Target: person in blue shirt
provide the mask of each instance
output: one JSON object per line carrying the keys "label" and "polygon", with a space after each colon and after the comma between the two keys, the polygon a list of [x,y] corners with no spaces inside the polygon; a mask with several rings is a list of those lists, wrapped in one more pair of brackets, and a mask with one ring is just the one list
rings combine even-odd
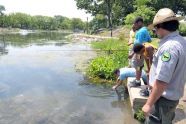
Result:
{"label": "person in blue shirt", "polygon": [[[134,45],[134,46],[138,44],[143,44],[147,42],[151,42],[151,38],[149,33],[146,27],[144,27],[144,23],[142,22],[144,22],[142,17],[137,17],[134,21],[134,26],[137,31],[135,36]],[[140,86],[141,84],[140,79],[142,71],[142,69],[144,66],[144,60],[143,56],[139,55],[140,54],[136,54],[133,52],[129,55],[129,59],[131,59],[131,63],[132,67],[134,67],[136,70],[136,79],[133,80],[130,84],[131,88],[132,87]]]}
{"label": "person in blue shirt", "polygon": [[[112,88],[113,90],[117,90],[115,89],[122,84],[123,80],[127,79],[129,77],[135,77],[136,76],[136,72],[135,68],[131,68],[123,67],[125,68],[116,69],[114,72],[114,73],[116,77],[117,78],[116,83]],[[146,71],[142,71],[142,77],[141,75],[143,82],[144,80],[144,84],[147,84],[148,78],[147,80],[147,76],[145,72]]]}
{"label": "person in blue shirt", "polygon": [[134,45],[137,44],[142,44],[147,42],[151,42],[151,38],[149,33],[146,27],[145,27],[143,22],[144,22],[142,17],[137,17],[134,21],[134,25],[133,23],[134,26],[137,31],[135,37]]}

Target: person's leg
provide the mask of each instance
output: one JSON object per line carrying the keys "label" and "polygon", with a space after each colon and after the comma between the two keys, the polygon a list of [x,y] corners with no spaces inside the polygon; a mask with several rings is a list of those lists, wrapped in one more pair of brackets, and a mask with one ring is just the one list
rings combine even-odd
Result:
{"label": "person's leg", "polygon": [[142,76],[141,77],[145,85],[145,87],[143,87],[140,91],[140,95],[146,97],[148,97],[150,93],[151,88],[150,87],[149,83],[148,82],[148,77],[144,71],[142,69],[142,75],[141,73]]}
{"label": "person's leg", "polygon": [[[129,68],[133,65],[131,64],[132,62],[131,57],[129,60],[128,58],[128,66]],[[128,55],[130,56],[133,50],[131,49],[133,48],[129,48],[129,54]]]}
{"label": "person's leg", "polygon": [[148,79],[149,81],[148,77],[144,71],[142,69],[142,72],[141,77],[145,85],[148,85]]}
{"label": "person's leg", "polygon": [[144,124],[172,124],[172,122],[175,116],[175,112],[176,106],[177,106],[179,101],[176,101],[168,100],[162,97],[160,97],[155,104],[155,109],[153,113],[151,114],[154,116],[160,119],[160,122],[159,122],[151,116],[150,116],[146,119],[146,123]]}
{"label": "person's leg", "polygon": [[161,101],[160,112],[161,117],[160,117],[162,121],[162,124],[172,124],[173,118],[174,120],[176,107],[178,105],[179,101],[178,100],[176,101],[168,100],[164,98],[161,97]]}
{"label": "person's leg", "polygon": [[124,83],[124,91],[127,95],[128,94],[127,81],[124,81],[123,85]]}
{"label": "person's leg", "polygon": [[141,71],[142,70],[138,69],[136,71],[136,80],[139,81],[140,81],[141,75]]}
{"label": "person's leg", "polygon": [[141,81],[140,80],[142,72],[142,70],[143,66],[139,67],[139,66],[135,68],[136,70],[136,79],[135,79],[131,82],[130,83],[130,87],[134,87],[141,86]]}
{"label": "person's leg", "polygon": [[140,81],[141,76],[142,74],[142,70],[144,66],[143,64],[142,66],[138,66],[136,69],[136,80],[139,81]]}
{"label": "person's leg", "polygon": [[[158,99],[154,105],[154,109],[151,115],[155,116],[155,117],[159,118],[159,101]],[[161,122],[160,122],[152,117],[153,116],[148,116],[145,121],[145,124],[161,124]]]}

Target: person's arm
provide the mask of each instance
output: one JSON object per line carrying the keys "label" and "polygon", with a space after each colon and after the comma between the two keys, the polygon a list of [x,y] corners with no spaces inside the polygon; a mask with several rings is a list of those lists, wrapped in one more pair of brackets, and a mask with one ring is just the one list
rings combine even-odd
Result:
{"label": "person's arm", "polygon": [[131,35],[128,42],[128,46],[132,45],[133,43],[133,39]]}
{"label": "person's arm", "polygon": [[122,80],[118,79],[117,79],[116,83],[117,87],[121,85],[122,84]]}
{"label": "person's arm", "polygon": [[132,45],[133,43],[133,31],[131,29],[129,36],[128,46]]}
{"label": "person's arm", "polygon": [[128,57],[130,60],[134,55],[135,53],[132,51],[132,52]]}
{"label": "person's arm", "polygon": [[146,55],[145,57],[145,61],[147,65],[147,70],[148,68],[147,73],[149,73],[151,65],[152,65],[153,54],[154,48],[150,47],[146,47],[148,48],[145,48],[148,54],[148,58]]}
{"label": "person's arm", "polygon": [[147,73],[149,73],[151,64],[152,64],[150,60],[150,58],[145,56],[145,61],[147,65]]}
{"label": "person's arm", "polygon": [[158,99],[159,99],[163,92],[164,92],[168,85],[167,83],[159,80],[156,80],[152,89],[152,91],[145,105],[143,106],[142,111],[144,112],[145,116],[148,116],[151,111],[152,107],[157,100]]}
{"label": "person's arm", "polygon": [[119,77],[116,81],[116,83],[112,88],[113,90],[117,90],[115,89],[122,84],[122,80],[119,79]]}
{"label": "person's arm", "polygon": [[129,41],[128,44],[128,46],[132,45],[134,43]]}

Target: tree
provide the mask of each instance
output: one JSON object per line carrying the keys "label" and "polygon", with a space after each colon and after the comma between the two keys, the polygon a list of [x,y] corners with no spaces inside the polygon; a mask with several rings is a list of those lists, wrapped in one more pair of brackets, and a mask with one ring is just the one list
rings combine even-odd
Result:
{"label": "tree", "polygon": [[31,18],[31,16],[27,14],[21,13],[12,13],[9,15],[10,21],[10,25],[12,25],[12,27],[23,28],[21,29],[26,29],[30,28]]}
{"label": "tree", "polygon": [[151,6],[152,7],[157,11],[162,8],[166,7],[172,9],[175,13],[179,13],[183,15],[185,15],[186,13],[186,0],[150,0],[150,3],[149,1],[148,6]]}
{"label": "tree", "polygon": [[0,5],[0,14],[1,16],[5,13],[2,12],[5,11],[5,7],[2,5]]}
{"label": "tree", "polygon": [[123,24],[124,20],[126,16],[134,11],[134,5],[133,7],[134,0],[115,0],[114,4],[113,5],[112,11],[113,15],[112,20],[113,18],[113,24],[115,25],[119,25]]}
{"label": "tree", "polygon": [[72,29],[72,20],[68,19],[69,18],[64,18],[64,20],[60,22],[59,27],[61,29]]}
{"label": "tree", "polygon": [[107,20],[104,15],[100,14],[98,14],[94,17],[96,18],[92,18],[94,19],[90,21],[89,26],[92,30],[92,33],[96,33],[96,32],[98,29],[107,27]]}
{"label": "tree", "polygon": [[128,14],[125,20],[125,24],[132,24],[135,18],[139,16],[143,17],[144,21],[144,24],[147,25],[151,23],[152,23],[153,18],[155,15],[155,11],[152,9],[154,8],[148,7],[145,5],[138,7],[136,11],[130,14]]}
{"label": "tree", "polygon": [[83,30],[85,26],[85,25],[82,21],[81,19],[77,18],[73,18],[71,24],[72,24],[72,28],[74,31],[77,30]]}

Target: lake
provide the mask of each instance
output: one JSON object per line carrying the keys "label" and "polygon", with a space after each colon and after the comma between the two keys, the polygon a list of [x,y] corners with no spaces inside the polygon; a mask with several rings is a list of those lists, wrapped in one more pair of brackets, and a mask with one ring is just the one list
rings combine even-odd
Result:
{"label": "lake", "polygon": [[128,99],[126,100],[122,99],[118,101],[118,97],[114,91],[107,87],[102,85],[95,85],[90,83],[81,72],[76,69],[79,63],[86,63],[85,61],[92,59],[95,55],[90,46],[89,42],[84,41],[80,42],[73,41],[69,41],[66,37],[69,33],[51,32],[33,32],[26,34],[21,34],[17,33],[5,34],[0,34],[0,71],[0,124],[135,124],[139,123],[133,119]]}

